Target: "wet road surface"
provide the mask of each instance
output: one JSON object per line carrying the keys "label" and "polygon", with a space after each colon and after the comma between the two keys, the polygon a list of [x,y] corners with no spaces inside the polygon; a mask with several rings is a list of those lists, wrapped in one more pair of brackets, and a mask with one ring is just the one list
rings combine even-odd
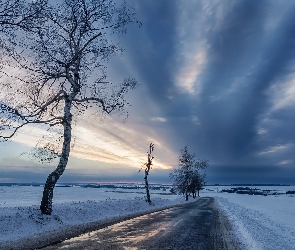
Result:
{"label": "wet road surface", "polygon": [[195,202],[163,210],[118,223],[99,230],[82,235],[42,249],[96,249],[103,250],[107,249],[116,250],[123,250],[127,249],[134,250],[146,250],[155,249],[167,250],[175,249],[179,250],[184,249],[205,249],[212,250],[216,249],[220,250],[225,249],[229,249],[222,236],[220,225],[218,218],[218,210],[214,207],[214,198],[204,197]]}

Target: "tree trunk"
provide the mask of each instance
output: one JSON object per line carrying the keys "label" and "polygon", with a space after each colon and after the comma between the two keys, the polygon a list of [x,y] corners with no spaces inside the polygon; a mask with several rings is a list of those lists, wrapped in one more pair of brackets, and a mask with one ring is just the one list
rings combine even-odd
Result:
{"label": "tree trunk", "polygon": [[64,110],[64,119],[63,123],[64,131],[64,136],[62,152],[59,162],[58,166],[56,168],[48,177],[45,184],[43,192],[43,196],[41,202],[40,209],[42,213],[47,215],[51,215],[52,211],[52,207],[53,191],[54,188],[56,183],[65,170],[68,160],[70,151],[71,137],[71,124],[72,120],[71,107],[71,102],[68,100],[66,100]]}
{"label": "tree trunk", "polygon": [[198,191],[198,198],[199,196],[199,189]]}
{"label": "tree trunk", "polygon": [[186,192],[186,201],[188,201],[188,194]]}
{"label": "tree trunk", "polygon": [[149,171],[145,170],[145,175],[144,179],[145,181],[145,185],[147,197],[146,201],[150,203],[151,203],[150,195],[149,190],[148,180],[147,175],[148,177],[148,172]]}

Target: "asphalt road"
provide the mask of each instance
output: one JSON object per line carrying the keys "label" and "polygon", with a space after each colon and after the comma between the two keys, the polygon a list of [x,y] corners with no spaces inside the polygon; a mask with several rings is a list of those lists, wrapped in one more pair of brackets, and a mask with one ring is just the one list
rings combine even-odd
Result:
{"label": "asphalt road", "polygon": [[214,198],[206,197],[200,199],[196,202],[163,210],[118,223],[111,226],[79,236],[45,248],[43,249],[97,249],[102,250],[106,249],[117,250],[123,250],[127,249],[134,250],[148,250],[152,249],[163,250],[173,249],[177,250],[186,249],[206,249],[210,250],[237,249],[233,242],[227,240],[224,233],[224,226],[220,221],[220,215],[214,204]]}

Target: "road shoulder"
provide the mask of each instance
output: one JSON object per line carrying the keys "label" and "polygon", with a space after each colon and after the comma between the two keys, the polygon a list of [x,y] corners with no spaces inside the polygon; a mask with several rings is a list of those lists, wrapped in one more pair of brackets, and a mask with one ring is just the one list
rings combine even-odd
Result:
{"label": "road shoulder", "polygon": [[240,250],[242,249],[237,240],[231,224],[224,212],[220,209],[216,203],[216,202],[214,198],[214,203],[211,205],[215,207],[213,209],[216,214],[215,219],[216,217],[214,233],[213,231],[212,233],[215,249],[222,250],[222,249],[227,250]]}

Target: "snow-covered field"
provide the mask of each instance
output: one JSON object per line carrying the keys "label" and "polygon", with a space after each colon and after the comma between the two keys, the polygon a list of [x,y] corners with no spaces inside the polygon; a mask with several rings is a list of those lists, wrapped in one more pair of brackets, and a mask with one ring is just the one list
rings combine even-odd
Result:
{"label": "snow-covered field", "polygon": [[182,196],[171,195],[168,190],[151,190],[152,205],[146,204],[144,189],[127,189],[67,187],[56,187],[54,192],[53,211],[51,216],[42,215],[39,209],[43,188],[30,186],[0,186],[0,249],[5,249],[9,241],[12,250],[19,243],[12,242],[20,239],[29,238],[31,242],[33,237],[37,239],[53,236],[45,233],[54,231],[57,239],[59,234],[65,234],[65,231],[75,231],[79,234],[83,228],[87,231],[90,228],[97,228],[97,225],[110,222],[112,219],[127,218],[128,215],[141,214],[148,211],[154,211],[160,208],[167,207],[185,202]]}
{"label": "snow-covered field", "polygon": [[[225,212],[233,226],[237,237],[244,249],[252,249],[258,250],[262,249],[269,250],[290,250],[295,249],[295,195],[282,194],[280,195],[269,195],[265,196],[259,195],[252,195],[220,192],[222,189],[230,187],[206,187],[201,196],[214,196],[219,207]],[[252,187],[250,188],[267,189],[271,189],[278,193],[286,193],[284,191],[295,190],[295,186],[277,186],[263,187]]]}
{"label": "snow-covered field", "polygon": [[[96,188],[66,187],[56,187],[54,194],[53,215],[49,216],[42,215],[38,209],[42,194],[42,187],[21,186],[0,186],[0,249],[10,241],[13,247],[16,240],[35,237],[36,241],[41,236],[59,234],[66,231],[72,231],[83,228],[88,231],[92,226],[96,228],[99,223],[103,224],[111,221],[115,218],[123,218],[127,216],[151,211],[185,202],[182,196],[169,195],[169,190],[151,190],[153,205],[148,205],[144,200],[144,189]],[[244,249],[272,249],[277,250],[284,249],[295,249],[295,196],[286,194],[276,195],[253,195],[219,192],[223,189],[230,187],[208,186],[201,192],[201,196],[210,196],[215,198],[220,209],[225,212],[233,226],[237,239]],[[295,190],[295,187],[257,187],[261,189],[272,189],[279,193],[284,193],[288,190]]]}

